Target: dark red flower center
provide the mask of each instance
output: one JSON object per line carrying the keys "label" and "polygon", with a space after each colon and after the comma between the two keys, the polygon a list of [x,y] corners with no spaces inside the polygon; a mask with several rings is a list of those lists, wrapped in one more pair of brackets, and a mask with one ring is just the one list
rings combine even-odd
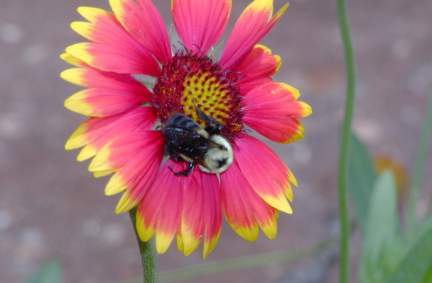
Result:
{"label": "dark red flower center", "polygon": [[162,122],[166,121],[174,112],[183,113],[191,118],[203,127],[206,123],[197,116],[196,106],[208,116],[219,122],[223,127],[222,133],[226,138],[231,138],[242,129],[241,98],[236,84],[238,80],[238,74],[230,71],[224,70],[207,56],[199,56],[188,52],[183,51],[178,53],[167,63],[163,66],[161,74],[155,85],[153,93],[152,103],[156,110],[158,115]]}

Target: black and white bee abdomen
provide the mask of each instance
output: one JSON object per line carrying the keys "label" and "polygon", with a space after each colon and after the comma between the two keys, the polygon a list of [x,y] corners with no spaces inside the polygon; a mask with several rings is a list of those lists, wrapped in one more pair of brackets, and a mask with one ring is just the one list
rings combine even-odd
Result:
{"label": "black and white bee abdomen", "polygon": [[200,169],[205,172],[213,174],[219,174],[227,170],[233,161],[233,152],[231,146],[227,140],[220,135],[221,126],[212,119],[201,113],[199,114],[206,120],[207,124],[206,128],[202,128],[191,118],[182,114],[175,113],[165,122],[162,128],[162,133],[165,139],[165,152],[174,161],[187,163],[186,169],[179,172],[173,172],[178,176],[188,176],[192,171],[195,165],[199,165]]}

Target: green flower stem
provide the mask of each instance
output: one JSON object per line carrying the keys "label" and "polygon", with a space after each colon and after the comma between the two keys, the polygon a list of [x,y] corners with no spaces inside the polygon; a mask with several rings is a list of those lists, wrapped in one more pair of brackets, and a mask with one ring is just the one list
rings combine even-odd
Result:
{"label": "green flower stem", "polygon": [[345,108],[345,115],[342,129],[340,150],[339,157],[338,193],[339,211],[340,232],[339,283],[347,283],[349,280],[349,240],[350,236],[349,225],[349,214],[347,206],[347,177],[348,157],[349,145],[351,130],[351,124],[353,115],[355,95],[356,86],[355,67],[354,57],[347,12],[347,9],[345,0],[337,0],[337,8],[338,20],[344,51],[344,55],[346,71],[347,86]]}
{"label": "green flower stem", "polygon": [[428,156],[428,151],[432,136],[432,94],[428,98],[428,105],[426,111],[426,116],[422,126],[421,133],[415,159],[414,170],[412,176],[412,180],[408,198],[408,205],[406,213],[405,224],[407,232],[412,230],[416,224],[416,206],[420,192],[421,184],[425,171],[425,167]]}
{"label": "green flower stem", "polygon": [[129,213],[136,237],[139,246],[140,252],[141,261],[143,273],[143,283],[154,283],[155,281],[154,261],[151,244],[148,242],[144,242],[140,240],[137,229],[136,228],[136,209],[132,209]]}

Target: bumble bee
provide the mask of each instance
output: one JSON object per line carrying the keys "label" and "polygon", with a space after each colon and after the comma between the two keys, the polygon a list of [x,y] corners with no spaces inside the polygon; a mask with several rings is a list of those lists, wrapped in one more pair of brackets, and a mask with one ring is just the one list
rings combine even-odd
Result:
{"label": "bumble bee", "polygon": [[165,153],[173,160],[177,162],[187,162],[187,166],[184,170],[177,172],[172,172],[177,176],[188,176],[197,164],[203,172],[214,174],[220,174],[227,170],[233,161],[233,151],[231,146],[227,139],[220,135],[222,127],[219,123],[212,118],[205,115],[200,109],[196,108],[198,116],[206,123],[206,127],[201,127],[191,118],[183,114],[178,113],[174,113],[164,124],[161,131],[165,139]]}

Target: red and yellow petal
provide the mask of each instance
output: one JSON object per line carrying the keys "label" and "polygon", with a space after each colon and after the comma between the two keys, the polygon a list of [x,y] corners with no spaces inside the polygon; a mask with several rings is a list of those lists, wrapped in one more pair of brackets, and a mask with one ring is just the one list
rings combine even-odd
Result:
{"label": "red and yellow petal", "polygon": [[91,66],[104,71],[131,74],[144,74],[156,76],[160,73],[160,67],[152,55],[123,29],[113,15],[101,9],[86,7],[79,7],[78,12],[90,22],[75,22],[71,24],[71,28],[91,42],[85,42],[72,45],[65,49],[67,53]]}
{"label": "red and yellow petal", "polygon": [[79,59],[91,66],[104,71],[128,74],[145,74],[153,76],[157,76],[160,72],[160,68],[155,61],[143,53],[131,51],[131,52],[124,51],[128,49],[120,46],[110,46],[105,44],[90,42],[86,42],[75,44],[66,48],[66,52]]}
{"label": "red and yellow petal", "polygon": [[292,186],[297,184],[293,174],[283,162],[267,145],[250,136],[244,135],[235,140],[235,157],[241,172],[255,192],[268,204],[272,207],[285,213],[292,214],[293,211],[289,201],[292,200]]}
{"label": "red and yellow petal", "polygon": [[165,253],[168,249],[175,237],[180,225],[180,220],[182,204],[183,184],[183,179],[177,177],[171,172],[170,167],[174,170],[180,170],[179,165],[169,161],[160,168],[158,175],[152,186],[145,195],[138,208],[139,220],[140,224],[137,226],[139,235],[143,241],[147,241],[155,234],[156,250],[159,253]]}
{"label": "red and yellow petal", "polygon": [[177,248],[186,256],[187,256],[194,252],[198,246],[200,242],[202,232],[203,222],[201,217],[201,213],[203,209],[201,184],[201,180],[199,174],[198,169],[195,169],[191,175],[187,177],[186,181],[183,185],[183,203],[181,220],[179,232],[177,236]]}
{"label": "red and yellow petal", "polygon": [[256,45],[252,50],[239,64],[235,66],[234,71],[241,73],[240,80],[239,78],[238,85],[241,93],[246,93],[256,87],[260,85],[271,81],[271,77],[277,73],[281,66],[281,57],[278,55],[274,55],[271,50],[267,47],[263,45]]}
{"label": "red and yellow petal", "polygon": [[103,117],[110,116],[122,113],[131,109],[148,101],[146,96],[141,96],[134,92],[132,93],[125,93],[117,90],[105,89],[99,89],[95,88],[93,89],[86,89],[71,96],[65,101],[65,107],[71,111],[87,116],[98,117]]}
{"label": "red and yellow petal", "polygon": [[126,113],[104,118],[91,118],[82,123],[73,133],[66,142],[65,147],[66,150],[71,150],[84,147],[78,157],[79,161],[83,161],[92,157],[104,146],[118,137],[126,136],[139,129],[142,130],[149,130],[154,125],[156,118],[151,108],[147,107],[137,107],[136,109],[126,112]]}
{"label": "red and yellow petal", "polygon": [[162,18],[151,0],[110,0],[109,3],[117,19],[129,33],[133,37],[162,63],[166,63],[171,58],[171,50],[168,35]]}
{"label": "red and yellow petal", "polygon": [[202,189],[207,190],[204,196],[204,202],[206,205],[205,211],[203,211],[204,220],[205,224],[203,232],[203,248],[202,255],[205,259],[214,249],[217,243],[220,236],[221,230],[222,219],[221,206],[221,201],[220,184],[218,179],[215,175],[211,175],[201,172],[200,171],[202,185]]}
{"label": "red and yellow petal", "polygon": [[[106,192],[125,191],[116,208],[116,213],[120,214],[128,211],[138,204],[143,202],[143,200],[150,190],[154,189],[154,185],[163,157],[164,148],[163,143],[163,139],[160,133],[155,131],[142,131],[132,133],[117,140],[108,145],[108,154],[106,160],[105,166],[94,169],[90,164],[90,170],[104,170],[111,167],[116,172],[107,185]],[[117,188],[113,189],[112,184],[114,177],[116,181]],[[97,159],[99,154],[94,158]]]}
{"label": "red and yellow petal", "polygon": [[62,52],[59,57],[64,61],[71,65],[78,67],[83,65],[83,62],[80,60],[65,52]]}
{"label": "red and yellow petal", "polygon": [[284,143],[288,143],[302,138],[304,129],[300,122],[300,119],[309,116],[312,112],[311,107],[304,102],[296,100],[299,96],[299,91],[293,87],[282,83],[269,82],[250,91],[243,97],[244,111],[244,122],[259,133],[274,141]]}
{"label": "red and yellow petal", "polygon": [[220,235],[221,227],[221,219],[220,192],[219,183],[216,176],[203,173],[196,168],[184,185],[183,198],[183,204],[180,233],[177,237],[177,243],[178,249],[186,255],[191,254],[199,245],[201,238],[203,239],[203,250],[202,255],[205,259],[214,248]]}
{"label": "red and yellow petal", "polygon": [[144,86],[129,75],[125,74],[120,74],[109,72],[105,72],[89,67],[84,67],[80,68],[71,68],[64,71],[59,76],[66,81],[81,86],[91,88],[103,88],[112,89],[131,92],[136,92],[142,94],[149,94],[149,92],[145,86]]}
{"label": "red and yellow petal", "polygon": [[117,170],[124,166],[134,158],[137,153],[143,153],[144,156],[150,156],[153,150],[156,150],[162,146],[163,139],[160,132],[147,129],[145,130],[138,130],[128,133],[128,135],[121,135],[108,143],[100,149],[92,161],[89,166],[89,171],[94,172],[112,170]]}
{"label": "red and yellow petal", "polygon": [[207,54],[210,48],[217,43],[224,31],[228,22],[232,6],[232,0],[209,0],[205,1],[199,0],[172,0],[171,4],[174,23],[176,27],[177,32],[186,48],[200,54]]}
{"label": "red and yellow petal", "polygon": [[86,65],[74,57],[64,52],[61,57],[71,62],[74,62],[82,68],[73,68],[63,71],[60,75],[63,79],[73,84],[83,86],[88,88],[73,95],[65,101],[65,107],[70,110],[87,116],[98,117],[104,117],[122,113],[145,103],[149,101],[150,93],[145,86],[138,82],[129,75],[105,72],[97,70]]}
{"label": "red and yellow petal", "polygon": [[265,36],[278,21],[288,8],[288,4],[285,4],[273,17],[273,0],[254,0],[243,12],[235,24],[230,36],[229,37],[223,51],[219,62],[221,66],[227,69],[232,68],[247,56],[258,42]]}
{"label": "red and yellow petal", "polygon": [[248,241],[254,241],[257,239],[260,227],[266,236],[272,240],[277,235],[277,211],[266,203],[254,190],[243,175],[236,162],[221,176],[222,205],[227,222],[240,237]]}

